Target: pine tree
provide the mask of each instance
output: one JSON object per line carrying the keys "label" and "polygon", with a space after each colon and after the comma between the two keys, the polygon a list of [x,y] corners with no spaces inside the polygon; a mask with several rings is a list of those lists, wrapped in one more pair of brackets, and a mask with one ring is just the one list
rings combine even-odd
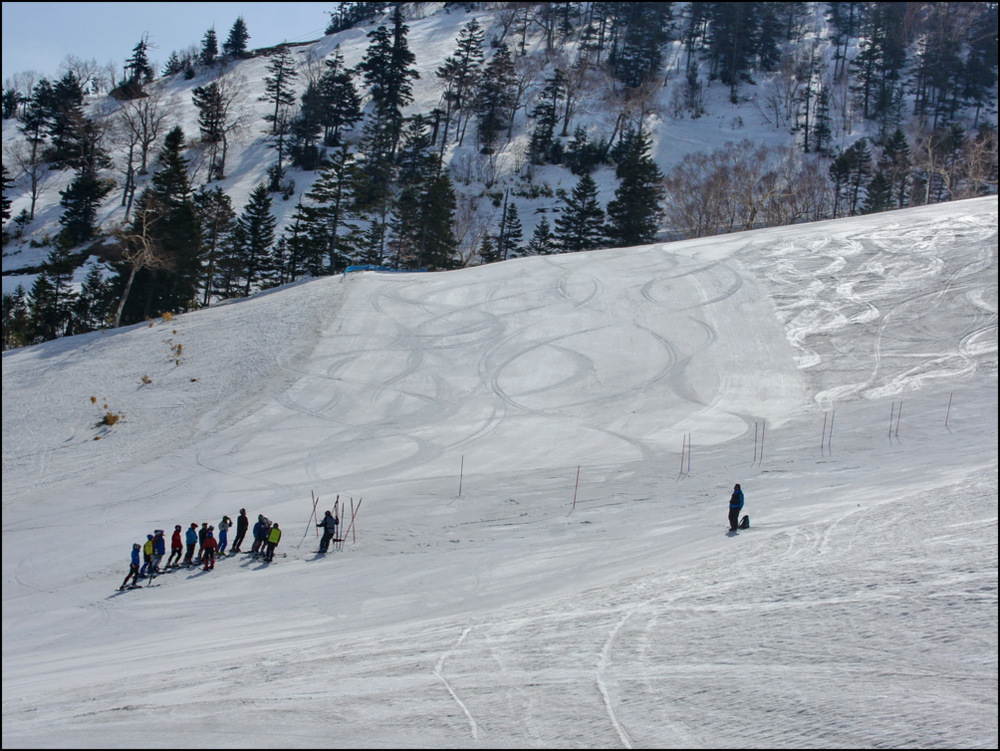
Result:
{"label": "pine tree", "polygon": [[242,296],[249,296],[254,287],[266,283],[273,270],[272,248],[275,242],[276,219],[271,212],[272,201],[266,184],[260,183],[252,190],[248,202],[236,223],[240,231],[238,244],[232,248],[232,254],[228,260],[229,266],[236,271],[236,278],[242,280]]}
{"label": "pine tree", "polygon": [[259,100],[275,104],[272,113],[264,117],[265,121],[272,123],[271,134],[277,136],[282,120],[280,114],[281,110],[292,106],[296,99],[292,86],[298,75],[293,56],[287,46],[281,46],[273,56],[267,68],[270,75],[264,77],[265,93]]}
{"label": "pine tree", "polygon": [[550,223],[544,215],[538,224],[537,224],[527,247],[527,254],[532,255],[549,255],[556,252],[556,245]]}
{"label": "pine tree", "polygon": [[555,127],[558,122],[558,103],[565,90],[565,74],[560,70],[556,70],[555,74],[547,80],[539,102],[530,115],[537,121],[531,137],[529,149],[532,162],[536,164],[543,164],[552,157],[552,151],[555,135]]}
{"label": "pine tree", "polygon": [[148,36],[144,35],[134,48],[132,55],[125,64],[125,79],[128,84],[139,85],[152,81],[154,72],[148,58],[148,51],[149,45]]}
{"label": "pine tree", "polygon": [[201,49],[199,56],[199,60],[202,65],[209,66],[213,65],[218,55],[218,42],[216,32],[213,26],[207,30],[202,40]]}
{"label": "pine tree", "polygon": [[891,183],[881,170],[877,170],[867,186],[866,196],[861,210],[861,214],[867,214],[881,212],[892,208],[893,198],[893,192]]}
{"label": "pine tree", "polygon": [[483,47],[485,32],[477,20],[473,19],[466,24],[459,33],[456,50],[453,56],[448,57],[435,74],[445,82],[445,90],[443,97],[445,101],[444,130],[442,141],[442,152],[446,144],[452,113],[458,113],[457,129],[459,136],[456,140],[460,146],[464,137],[463,116],[473,102],[473,96],[480,79],[482,63],[484,58]]}
{"label": "pine tree", "polygon": [[391,32],[383,25],[368,34],[368,38],[372,40],[359,67],[369,88],[373,106],[369,155],[377,159],[383,158],[394,159],[402,133],[403,119],[402,108],[413,100],[412,89],[412,80],[419,78],[419,72],[413,66],[416,58],[409,48],[406,38],[408,28],[404,22],[401,5],[394,5]]}
{"label": "pine tree", "polygon": [[618,40],[612,49],[609,61],[616,78],[630,88],[636,88],[658,75],[662,66],[662,56],[669,40],[669,32],[673,18],[672,3],[624,2],[618,4],[617,14],[619,21],[616,25]]}
{"label": "pine tree", "polygon": [[523,250],[521,243],[523,236],[523,230],[519,217],[516,203],[509,202],[509,195],[505,196],[496,245],[499,260],[505,260],[523,255]]}
{"label": "pine tree", "polygon": [[98,330],[107,326],[111,317],[113,300],[111,285],[105,278],[103,265],[99,264],[91,265],[83,282],[78,296],[73,306],[71,327],[75,333],[81,333]]}
{"label": "pine tree", "polygon": [[342,131],[352,127],[362,119],[361,100],[353,81],[354,73],[351,69],[345,68],[342,54],[338,48],[333,56],[325,62],[326,69],[320,79],[321,100],[320,121],[324,129],[324,143],[328,146],[339,146]]}
{"label": "pine tree", "polygon": [[354,201],[354,191],[357,169],[346,145],[332,154],[329,165],[323,169],[306,198],[315,203],[314,207],[304,215],[305,231],[317,253],[308,267],[313,274],[333,274],[343,270],[348,265],[349,255],[355,246],[357,226],[350,221],[353,217],[351,207]]}
{"label": "pine tree", "polygon": [[201,235],[202,246],[200,254],[205,263],[205,280],[202,303],[204,307],[210,305],[211,293],[216,287],[216,270],[217,260],[226,239],[234,226],[236,216],[231,198],[218,187],[212,189],[202,186],[194,198],[198,219],[202,230]]}
{"label": "pine tree", "polygon": [[514,115],[514,86],[515,68],[506,44],[501,44],[486,67],[475,95],[474,106],[478,121],[478,139],[481,154],[493,154],[499,131],[508,126]]}
{"label": "pine tree", "polygon": [[650,141],[644,133],[632,130],[625,133],[615,153],[616,161],[616,174],[620,183],[607,207],[609,221],[608,234],[612,243],[621,246],[630,246],[648,244],[654,241],[658,225],[657,220],[663,195],[661,184],[663,176],[649,153]]}
{"label": "pine tree", "polygon": [[583,175],[569,196],[564,197],[562,210],[556,221],[556,244],[562,252],[573,252],[603,247],[606,238],[605,229],[605,214],[598,201],[598,188],[591,175]]}
{"label": "pine tree", "polygon": [[239,16],[234,23],[230,30],[229,35],[222,49],[224,54],[233,57],[240,58],[245,56],[247,51],[247,44],[250,38],[249,32],[242,16]]}

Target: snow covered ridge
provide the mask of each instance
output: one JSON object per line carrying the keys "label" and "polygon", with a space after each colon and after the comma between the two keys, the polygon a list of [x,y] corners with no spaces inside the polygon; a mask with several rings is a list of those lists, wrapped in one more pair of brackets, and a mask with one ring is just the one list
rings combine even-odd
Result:
{"label": "snow covered ridge", "polygon": [[[393,747],[997,746],[997,201],[991,198],[675,243],[524,259],[438,274],[357,274],[319,279],[164,321],[62,339],[3,355],[3,742],[5,746],[135,747],[185,730],[214,745]],[[235,516],[241,507],[281,523],[283,557],[269,567],[242,557],[220,560],[212,572],[172,572],[157,588],[117,595],[132,544],[153,530]],[[311,492],[325,509],[338,496],[364,499],[355,542],[318,557]],[[730,536],[725,516],[733,482],[742,484],[753,528]],[[105,406],[125,416],[114,425],[97,427]]]}

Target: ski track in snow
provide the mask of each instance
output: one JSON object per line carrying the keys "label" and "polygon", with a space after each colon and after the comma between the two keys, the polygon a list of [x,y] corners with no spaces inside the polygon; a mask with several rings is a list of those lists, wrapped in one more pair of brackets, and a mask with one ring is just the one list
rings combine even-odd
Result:
{"label": "ski track in snow", "polygon": [[[62,341],[3,356],[4,745],[145,745],[409,747],[996,747],[997,646],[997,265],[996,202],[988,200],[662,246],[536,258],[436,275],[358,275],[317,281],[148,326]],[[241,507],[280,520],[286,556],[267,566],[242,555],[219,560],[214,571],[182,570],[163,576],[155,589],[117,593],[128,545],[147,529],[214,520]],[[356,538],[324,557],[313,552],[312,491],[324,507],[362,500]],[[751,530],[727,534],[724,503],[735,477],[747,488]],[[97,441],[92,393],[128,417]],[[71,535],[75,561],[67,574],[52,546]],[[886,435],[885,420],[905,400],[900,435]],[[167,340],[184,342],[183,365],[167,362]],[[677,475],[681,438],[690,433],[693,456]],[[836,408],[836,434],[820,436],[824,410]],[[757,447],[756,426],[766,419],[768,444]]]}

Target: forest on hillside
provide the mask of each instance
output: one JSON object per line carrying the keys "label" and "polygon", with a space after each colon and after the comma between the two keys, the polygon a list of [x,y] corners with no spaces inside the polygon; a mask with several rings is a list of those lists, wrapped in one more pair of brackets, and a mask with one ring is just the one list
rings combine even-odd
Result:
{"label": "forest on hillside", "polygon": [[[68,55],[57,80],[19,73],[3,83],[3,272],[33,279],[3,295],[3,349],[188,311],[309,277],[336,274],[358,265],[407,270],[445,270],[525,256],[628,246],[855,215],[991,194],[997,191],[997,2],[750,2],[358,3],[331,10],[325,40],[256,50],[241,16],[221,42],[214,28],[191,31],[198,43],[172,53],[157,71],[145,36],[122,63],[103,66]],[[678,124],[705,121],[721,112],[733,120],[735,134],[704,151],[674,152],[669,141]],[[413,29],[436,23],[458,28],[440,57],[421,60],[411,43]],[[241,166],[251,149],[267,163],[262,176]],[[359,29],[364,41],[342,46],[336,40]]]}

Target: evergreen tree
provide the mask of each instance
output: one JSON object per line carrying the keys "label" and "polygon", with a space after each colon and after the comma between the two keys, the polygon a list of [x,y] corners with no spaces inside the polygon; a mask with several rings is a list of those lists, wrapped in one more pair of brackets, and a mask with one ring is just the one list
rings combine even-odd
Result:
{"label": "evergreen tree", "polygon": [[194,198],[196,211],[201,228],[202,245],[200,254],[205,264],[205,280],[202,303],[204,307],[210,305],[211,295],[216,288],[216,269],[218,257],[235,222],[236,217],[231,198],[218,187],[212,189],[202,186]]}
{"label": "evergreen tree", "polygon": [[481,79],[475,96],[474,105],[478,120],[478,140],[481,153],[492,154],[500,131],[509,125],[514,115],[514,99],[515,71],[508,47],[502,43],[497,49],[487,66]]}
{"label": "evergreen tree", "polygon": [[59,219],[62,229],[59,234],[59,242],[69,248],[90,240],[96,236],[96,219],[98,209],[112,187],[112,182],[101,178],[95,165],[88,163],[80,166],[74,179],[66,189],[59,192],[62,197],[60,203],[64,210]]}
{"label": "evergreen tree", "polygon": [[445,110],[443,124],[442,153],[447,141],[449,127],[453,112],[458,114],[457,129],[459,136],[456,140],[460,146],[464,136],[462,115],[468,110],[473,102],[473,96],[479,81],[482,64],[484,57],[483,50],[484,30],[477,20],[473,19],[464,26],[459,34],[456,51],[453,56],[448,57],[435,74],[445,82],[445,91],[443,95]]}
{"label": "evergreen tree", "polygon": [[975,107],[975,113],[972,126],[977,127],[980,123],[980,117],[983,112],[995,112],[996,101],[994,93],[997,85],[998,57],[998,4],[994,2],[974,4],[974,18],[971,29],[968,54],[960,76],[962,87],[962,94],[966,102]]}
{"label": "evergreen tree", "polygon": [[216,32],[213,26],[207,30],[202,40],[201,49],[199,59],[202,65],[209,66],[213,65],[218,55],[218,42]]}
{"label": "evergreen tree", "polygon": [[897,128],[886,144],[879,159],[878,171],[889,184],[889,191],[896,208],[905,208],[909,203],[909,194],[911,178],[911,162],[909,145],[904,132]]}
{"label": "evergreen tree", "polygon": [[417,268],[426,268],[432,271],[454,269],[458,266],[456,256],[457,242],[453,232],[455,211],[457,203],[450,177],[446,171],[442,171],[429,182],[424,197],[426,210],[423,217],[423,230],[420,247],[420,252],[416,260]]}
{"label": "evergreen tree", "polygon": [[419,73],[413,66],[416,58],[409,48],[406,38],[408,28],[404,22],[401,6],[397,4],[393,7],[391,32],[383,25],[368,34],[368,38],[372,40],[359,67],[370,90],[373,107],[372,132],[368,139],[370,157],[394,159],[402,133],[403,119],[402,108],[413,100],[412,91],[412,80],[419,78]]}
{"label": "evergreen tree", "polygon": [[172,51],[165,64],[162,73],[163,76],[170,76],[182,72],[185,68],[185,64],[176,51]]}
{"label": "evergreen tree", "polygon": [[556,244],[562,252],[573,252],[603,247],[605,240],[605,214],[598,201],[598,188],[591,175],[584,175],[580,179],[570,195],[564,197],[561,213],[556,221]]}
{"label": "evergreen tree", "polygon": [[658,75],[662,66],[662,54],[667,45],[673,19],[672,2],[651,3],[647,2],[621,2],[616,10],[616,29],[619,33],[617,41],[612,48],[609,62],[616,78],[630,88],[637,88]]}
{"label": "evergreen tree", "polygon": [[523,237],[523,231],[516,203],[509,202],[507,194],[504,202],[496,245],[499,260],[506,260],[524,255],[524,251],[521,245]]}
{"label": "evergreen tree", "polygon": [[281,110],[292,106],[296,99],[293,88],[293,84],[298,75],[292,54],[288,47],[282,45],[273,56],[267,67],[269,75],[264,77],[265,89],[265,94],[258,99],[275,105],[272,113],[264,117],[265,121],[272,123],[271,134],[277,135],[282,124]]}
{"label": "evergreen tree", "polygon": [[530,142],[529,150],[532,162],[536,164],[542,164],[551,159],[555,135],[555,127],[558,122],[558,104],[565,90],[565,74],[560,70],[556,70],[555,74],[547,80],[539,102],[531,114],[536,123]]}
{"label": "evergreen tree", "polygon": [[186,139],[180,127],[174,127],[166,136],[158,158],[158,167],[152,177],[150,185],[138,199],[135,212],[126,233],[130,238],[138,238],[144,252],[142,262],[115,264],[118,275],[116,287],[121,297],[117,318],[119,322],[131,323],[168,312],[182,312],[195,305],[199,282],[202,278],[201,229],[188,172],[188,163],[183,154]]}
{"label": "evergreen tree", "polygon": [[199,113],[198,123],[202,142],[209,145],[208,181],[224,179],[226,152],[225,143],[225,128],[226,106],[223,94],[218,83],[213,81],[205,86],[194,88],[192,92],[193,101]]}
{"label": "evergreen tree", "polygon": [[906,6],[899,3],[874,3],[864,15],[858,52],[851,64],[857,83],[852,87],[860,104],[865,118],[875,120],[891,115],[901,90],[901,78],[906,59],[906,41],[904,35]]}
{"label": "evergreen tree", "polygon": [[250,36],[243,17],[239,16],[234,23],[222,48],[224,54],[232,57],[241,58],[246,56],[247,46]]}
{"label": "evergreen tree", "polygon": [[885,211],[892,208],[894,196],[891,183],[881,170],[877,170],[867,186],[866,196],[861,210],[861,214],[867,214]]}
{"label": "evergreen tree", "polygon": [[306,197],[315,204],[311,211],[303,213],[304,229],[316,254],[308,253],[307,267],[314,275],[338,273],[349,265],[349,255],[355,248],[357,227],[351,222],[354,186],[357,170],[352,157],[345,145],[332,154],[329,165],[322,171]]}
{"label": "evergreen tree", "polygon": [[124,67],[125,71],[125,83],[142,88],[140,83],[148,83],[152,81],[154,72],[148,57],[149,44],[148,35],[144,35],[133,49],[132,55],[127,61]]}
{"label": "evergreen tree", "polygon": [[242,280],[242,296],[249,296],[254,287],[266,284],[273,270],[272,248],[275,242],[275,230],[277,222],[271,211],[272,201],[267,186],[261,182],[252,191],[248,202],[236,223],[239,229],[238,242],[232,249],[232,254],[227,260],[228,264],[236,273],[236,278]]}
{"label": "evergreen tree", "polygon": [[55,339],[63,333],[64,315],[60,308],[58,294],[47,272],[43,270],[36,277],[28,297],[28,312],[29,319],[26,339],[28,344],[34,344]]}
{"label": "evergreen tree", "polygon": [[644,133],[632,130],[625,133],[615,151],[616,173],[620,183],[607,207],[609,221],[608,234],[612,243],[621,246],[630,246],[648,244],[654,241],[657,228],[657,219],[663,195],[661,184],[663,176],[650,155],[650,140]]}
{"label": "evergreen tree", "polygon": [[29,344],[30,326],[29,301],[22,285],[18,284],[12,293],[2,295],[2,347],[4,351]]}
{"label": "evergreen tree", "polygon": [[547,218],[544,215],[538,224],[537,224],[527,247],[527,254],[532,255],[549,255],[556,252],[556,243],[553,235],[551,226]]}
{"label": "evergreen tree", "polygon": [[99,264],[94,264],[90,266],[72,310],[72,328],[75,333],[81,333],[98,330],[107,326],[111,318],[113,301],[113,295],[110,283],[105,279],[103,266]]}
{"label": "evergreen tree", "polygon": [[362,119],[361,100],[353,81],[354,73],[351,69],[345,68],[342,54],[338,48],[333,56],[325,62],[326,68],[320,80],[321,107],[319,120],[324,129],[324,143],[329,146],[339,146],[342,131],[351,128]]}

